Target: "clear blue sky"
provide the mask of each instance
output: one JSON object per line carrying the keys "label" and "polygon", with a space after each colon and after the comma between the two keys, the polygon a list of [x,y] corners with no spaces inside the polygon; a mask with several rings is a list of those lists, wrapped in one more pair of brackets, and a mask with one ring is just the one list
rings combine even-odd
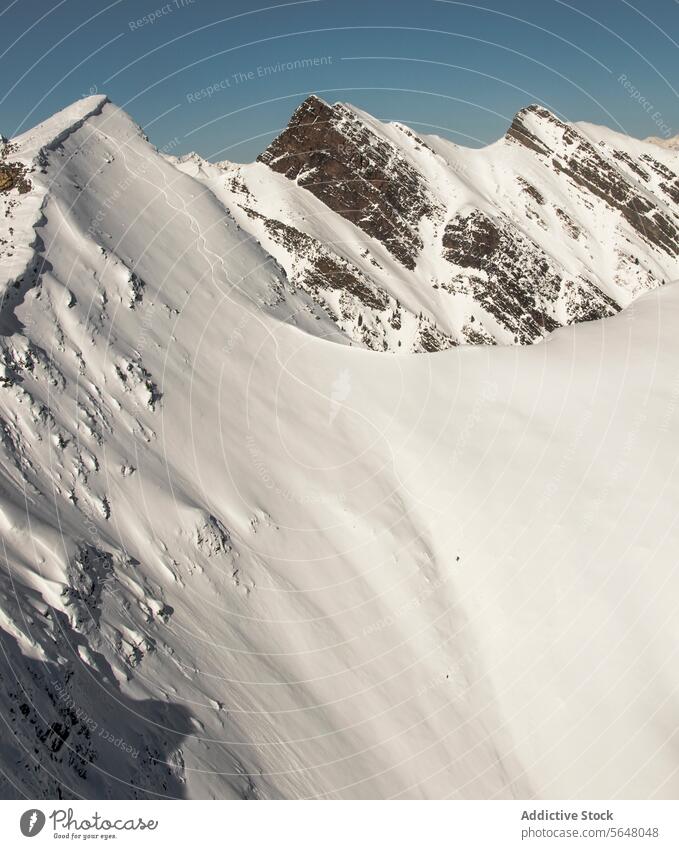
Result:
{"label": "clear blue sky", "polygon": [[[423,132],[436,132],[462,144],[481,145],[501,137],[516,110],[538,101],[567,119],[602,123],[640,137],[679,133],[679,2],[670,0],[483,0],[479,3],[456,3],[427,0],[313,0],[289,4],[272,0],[155,0],[0,0],[0,131],[11,137],[91,91],[103,92],[129,112],[159,147],[178,136],[180,153],[194,149],[211,159],[251,160],[285,124],[294,107],[309,93],[319,93],[327,100],[346,100],[384,119],[397,119]],[[316,66],[275,69],[278,64],[317,59]],[[220,84],[213,96],[195,96],[195,92]],[[140,20],[161,10],[154,22]],[[625,74],[628,89],[618,80]]]}

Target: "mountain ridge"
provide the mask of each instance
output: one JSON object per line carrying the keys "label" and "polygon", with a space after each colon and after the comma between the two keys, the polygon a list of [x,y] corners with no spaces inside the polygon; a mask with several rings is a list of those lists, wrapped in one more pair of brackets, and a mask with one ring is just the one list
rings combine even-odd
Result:
{"label": "mountain ridge", "polygon": [[[378,351],[431,352],[461,344],[529,344],[564,324],[612,315],[643,292],[679,275],[679,179],[673,154],[592,125],[568,125],[536,103],[518,111],[503,138],[484,149],[463,148],[437,137],[421,137],[401,123],[383,124],[354,106],[338,103],[331,105],[313,94],[296,108],[288,125],[251,166],[229,163],[209,164],[196,154],[169,158],[181,169],[199,177],[243,227],[284,269],[289,283],[281,295],[295,315],[309,313],[332,339]],[[58,122],[65,133],[103,108],[109,99],[97,95],[76,104],[19,138],[24,168],[35,168],[42,144],[60,144]],[[309,208],[304,195],[312,195],[322,205]],[[12,260],[26,250],[26,240],[16,248]],[[339,227],[335,215],[350,223]],[[22,201],[35,202],[35,192]],[[264,165],[268,179],[256,168]],[[302,294],[304,305],[294,305]]]}
{"label": "mountain ridge", "polygon": [[[368,343],[426,351],[446,343],[418,312],[447,320],[435,289],[416,285],[429,256],[410,271],[383,245],[308,191],[262,163],[218,168],[195,157],[181,162],[159,152],[122,110],[107,102],[71,109],[56,122],[65,135],[40,127],[11,143],[4,164],[20,163],[27,183],[0,192],[3,292],[0,334],[0,720],[0,795],[7,798],[636,798],[679,793],[676,757],[665,741],[678,713],[676,689],[665,672],[675,639],[677,471],[666,460],[675,454],[677,287],[642,292],[627,316],[555,329],[543,346],[460,345],[429,356],[376,356]],[[425,247],[452,222],[475,233],[472,240],[449,230],[445,248],[457,260],[498,264],[532,232],[532,219],[498,230],[488,197],[502,181],[471,158],[431,197],[439,203],[456,186],[455,215],[424,219],[419,229]],[[449,171],[401,129],[390,129],[412,160]],[[563,172],[547,171],[550,191],[562,187],[564,212],[573,201]],[[546,207],[520,184],[520,210]],[[631,239],[636,234],[616,210],[605,222],[613,234],[619,218]],[[355,310],[372,331],[365,344],[351,316]],[[532,160],[512,141],[508,156],[523,166]],[[430,139],[445,161],[458,162],[447,144]],[[435,268],[455,268],[442,254]]]}
{"label": "mountain ridge", "polygon": [[[437,137],[418,135],[401,123],[383,124],[350,104],[329,104],[313,94],[294,111],[289,124],[252,165],[210,164],[200,160],[177,162],[217,193],[243,226],[274,255],[294,284],[305,290],[352,342],[377,350],[433,351],[458,344],[533,343],[563,324],[611,315],[643,292],[677,276],[679,169],[672,154],[601,128],[565,124],[538,104],[519,110],[503,138],[483,149],[464,148]],[[356,294],[370,289],[372,305]],[[309,194],[322,204],[309,206]]]}

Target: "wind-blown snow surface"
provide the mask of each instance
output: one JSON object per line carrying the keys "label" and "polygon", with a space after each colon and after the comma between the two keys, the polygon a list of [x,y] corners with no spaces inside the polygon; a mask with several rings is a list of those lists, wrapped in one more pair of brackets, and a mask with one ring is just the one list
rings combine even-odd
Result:
{"label": "wind-blown snow surface", "polygon": [[35,250],[3,303],[1,543],[1,795],[248,797],[675,797],[679,791],[676,672],[677,522],[677,286],[648,293],[616,318],[560,330],[539,347],[461,347],[430,356],[382,356],[304,332],[317,326],[312,304],[288,322],[279,271],[209,192],[158,154],[116,106],[87,100],[16,143],[27,164],[43,149],[10,225],[16,242]]}

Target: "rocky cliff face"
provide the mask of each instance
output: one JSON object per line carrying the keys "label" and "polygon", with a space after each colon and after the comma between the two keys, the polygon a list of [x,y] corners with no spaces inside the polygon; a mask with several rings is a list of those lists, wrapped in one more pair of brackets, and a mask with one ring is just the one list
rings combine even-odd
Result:
{"label": "rocky cliff face", "polygon": [[[629,225],[648,243],[661,249],[675,259],[679,250],[676,213],[668,215],[655,197],[650,197],[644,192],[643,183],[651,190],[649,173],[628,153],[616,149],[599,151],[572,127],[559,120],[546,109],[534,106],[526,109],[516,117],[507,134],[508,139],[518,142],[542,157],[551,157],[551,166],[571,179],[573,188],[590,194],[602,200],[610,210],[619,212]],[[524,119],[526,115],[537,116],[544,135],[550,134],[554,140],[552,145],[537,137],[525,126]],[[676,174],[668,170],[667,177],[672,181],[676,180]],[[660,182],[661,189],[669,194],[667,184]],[[652,162],[652,157],[647,153],[641,156]],[[638,187],[640,179],[643,187]]]}
{"label": "rocky cliff face", "polygon": [[355,224],[365,233],[383,243],[394,257],[407,268],[412,270],[423,245],[418,229],[421,219],[432,212],[433,206],[423,178],[396,148],[369,128],[351,109],[342,104],[329,105],[312,95],[295,111],[286,130],[260,155],[259,160],[311,192],[332,210]]}
{"label": "rocky cliff face", "polygon": [[619,309],[616,303],[585,278],[577,280],[565,279],[557,263],[504,216],[495,222],[478,210],[463,216],[458,216],[447,224],[443,236],[444,255],[452,264],[469,271],[467,276],[443,285],[452,293],[465,292],[501,325],[514,332],[514,343],[528,344],[561,326],[556,317],[558,305],[563,306],[567,312],[567,323],[614,315]]}
{"label": "rocky cliff face", "polygon": [[539,105],[519,111],[503,139],[485,149],[469,151],[436,137],[423,138],[401,124],[385,124],[350,106],[310,97],[297,108],[286,128],[251,166],[222,163],[219,168],[192,159],[193,173],[210,184],[242,226],[273,255],[286,272],[291,288],[301,288],[349,343],[381,351],[430,351],[461,344],[531,344],[560,326],[612,315],[636,296],[679,276],[679,161],[676,153],[596,127],[567,124]]}

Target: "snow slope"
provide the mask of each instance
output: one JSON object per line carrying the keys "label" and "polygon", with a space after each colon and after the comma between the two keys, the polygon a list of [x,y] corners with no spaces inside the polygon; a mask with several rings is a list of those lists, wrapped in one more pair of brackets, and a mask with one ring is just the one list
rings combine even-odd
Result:
{"label": "snow slope", "polygon": [[103,100],[78,104],[16,142],[32,183],[15,215],[6,218],[26,267],[9,266],[2,305],[1,472],[0,674],[1,796],[175,796],[196,798],[403,797],[675,797],[679,791],[676,748],[677,550],[676,373],[678,288],[669,286],[645,295],[617,317],[558,330],[538,347],[467,346],[423,356],[378,356],[353,344],[305,291],[292,291],[284,273],[226,206],[224,196],[173,166],[118,108]]}

